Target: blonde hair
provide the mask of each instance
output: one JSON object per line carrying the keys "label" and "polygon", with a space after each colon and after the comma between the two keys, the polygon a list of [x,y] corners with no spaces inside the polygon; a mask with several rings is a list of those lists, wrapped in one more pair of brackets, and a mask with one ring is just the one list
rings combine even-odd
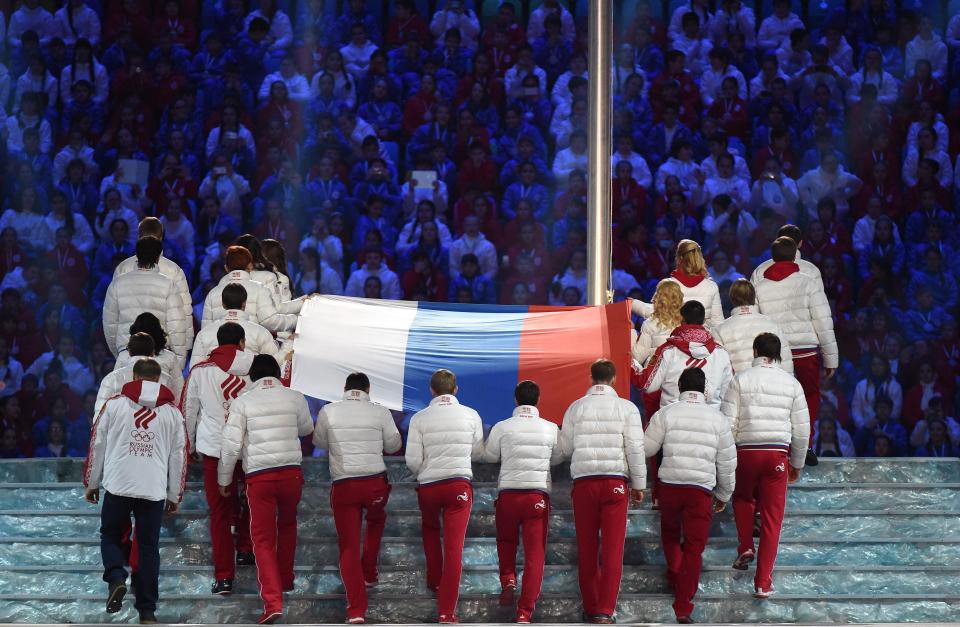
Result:
{"label": "blonde hair", "polygon": [[659,282],[652,300],[653,310],[652,318],[665,328],[673,329],[681,325],[683,321],[680,312],[683,302],[683,294],[679,285],[675,281],[664,279]]}
{"label": "blonde hair", "polygon": [[700,275],[707,276],[707,266],[700,246],[697,242],[687,239],[683,239],[678,244],[676,258],[677,267],[687,274],[693,276]]}

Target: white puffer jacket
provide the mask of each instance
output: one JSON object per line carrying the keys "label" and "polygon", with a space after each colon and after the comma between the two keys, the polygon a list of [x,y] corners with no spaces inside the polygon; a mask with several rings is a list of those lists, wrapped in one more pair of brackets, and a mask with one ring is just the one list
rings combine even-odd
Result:
{"label": "white puffer jacket", "polygon": [[480,416],[475,410],[460,404],[454,395],[441,395],[432,399],[428,407],[415,414],[410,420],[405,457],[407,465],[421,485],[454,478],[473,479],[471,461],[480,461],[484,453],[483,426]]}
{"label": "white puffer jacket", "polygon": [[236,350],[236,346],[216,349],[211,360],[201,362],[190,370],[180,404],[186,423],[192,450],[211,457],[220,457],[223,430],[232,402],[250,386],[249,372],[254,356],[253,352]]}
{"label": "white puffer jacket", "polygon": [[232,403],[223,433],[218,474],[219,485],[227,486],[232,482],[235,465],[240,460],[246,476],[300,466],[302,459],[301,447],[299,438],[310,435],[313,430],[313,424],[306,400],[301,393],[283,386],[279,379],[266,377],[254,383],[251,388]]}
{"label": "white puffer jacket", "polygon": [[561,449],[565,458],[571,459],[570,471],[573,479],[597,476],[621,476],[629,479],[632,489],[643,490],[646,486],[646,462],[644,452],[644,437],[640,412],[630,400],[620,398],[612,387],[605,385],[593,385],[584,397],[573,402],[565,413],[559,439]]}
{"label": "white puffer jacket", "polygon": [[695,300],[701,303],[705,310],[705,319],[704,326],[710,328],[714,327],[724,319],[723,314],[720,295],[718,286],[709,276],[705,277],[695,286],[689,287],[671,275],[666,279],[677,283],[680,287],[683,294],[684,303]]}
{"label": "white puffer jacket", "polygon": [[781,342],[781,364],[785,372],[793,373],[792,353],[788,338],[778,324],[769,316],[759,313],[759,309],[756,305],[735,307],[731,311],[731,315],[713,330],[717,340],[728,352],[734,373],[743,371],[751,367],[753,362],[753,343],[756,337],[763,333],[771,333],[779,337]]}
{"label": "white puffer jacket", "polygon": [[[157,264],[161,274],[164,274],[173,279],[177,292],[182,300],[184,316],[190,323],[187,330],[186,337],[187,344],[193,341],[194,333],[192,319],[192,297],[187,280],[183,271],[177,263],[161,255]],[[131,256],[120,263],[115,270],[113,277],[137,270],[137,261],[135,256]]]}
{"label": "white puffer jacket", "polygon": [[793,351],[821,349],[824,368],[837,368],[839,364],[838,348],[833,326],[833,321],[829,304],[823,291],[812,277],[801,272],[788,269],[778,273],[777,266],[770,266],[755,287],[760,312],[770,316],[780,325],[787,337]]}
{"label": "white puffer jacket", "polygon": [[562,462],[563,454],[558,442],[559,431],[555,424],[540,417],[538,409],[533,406],[523,405],[517,407],[510,418],[494,425],[489,434],[486,444],[484,457],[487,462],[500,464],[498,486],[499,490],[539,490],[549,493],[551,485],[550,466]]}
{"label": "white puffer jacket", "polygon": [[243,327],[245,334],[245,343],[246,349],[256,354],[265,354],[273,356],[282,364],[278,346],[271,333],[261,325],[251,320],[249,314],[242,310],[227,310],[222,318],[204,327],[196,335],[189,364],[190,368],[207,359],[211,351],[218,346],[217,333],[223,324],[229,322],[237,323]]}
{"label": "white puffer jacket", "polygon": [[695,486],[714,493],[716,500],[727,502],[732,495],[735,485],[737,456],[728,421],[719,410],[706,405],[704,395],[697,392],[683,392],[677,402],[662,408],[653,415],[645,433],[647,457],[655,456],[662,448],[663,459],[659,466],[658,479],[664,483],[680,486]]}
{"label": "white puffer jacket", "polygon": [[795,378],[767,359],[758,357],[753,367],[737,375],[725,396],[721,411],[731,422],[731,430],[738,449],[789,451],[791,467],[803,469],[810,436],[810,418],[802,387]]}
{"label": "white puffer jacket", "polygon": [[[162,372],[169,377],[174,386],[169,389],[182,391],[184,382],[182,367],[180,358],[169,349],[165,348],[156,355],[152,357],[161,367]],[[132,365],[139,357],[131,357],[125,347],[117,356],[115,361],[114,370],[118,370]],[[179,392],[176,397],[179,399]]]}
{"label": "white puffer jacket", "polygon": [[[134,364],[141,360],[149,358],[144,356],[136,356],[131,358],[130,365],[114,370],[102,378],[94,407],[94,416],[98,416],[104,404],[111,398],[120,393],[124,385],[134,380],[133,369]],[[171,390],[175,399],[179,399],[181,392],[182,380],[175,381],[163,371],[159,383]]]}
{"label": "white puffer jacket", "polygon": [[[823,291],[823,285],[821,271],[815,264],[802,258],[801,253],[797,251],[794,261],[798,264],[801,273],[811,276],[815,280],[821,291]],[[762,279],[764,272],[774,263],[772,259],[763,262],[752,272],[750,279],[755,288]]]}
{"label": "white puffer jacket", "polygon": [[269,330],[275,333],[294,330],[298,317],[293,314],[282,314],[276,309],[271,292],[268,288],[250,278],[250,274],[245,271],[237,270],[228,273],[222,278],[217,286],[210,290],[204,302],[203,313],[201,325],[204,328],[215,321],[224,317],[226,310],[222,304],[222,292],[224,287],[229,284],[241,284],[247,292],[247,300],[245,310],[251,318]]}
{"label": "white puffer jacket", "polygon": [[401,437],[391,414],[387,408],[370,401],[368,394],[360,390],[346,390],[342,400],[325,405],[318,413],[313,439],[316,446],[327,451],[331,476],[334,481],[378,475],[386,472],[383,453],[391,454],[399,451],[402,445]]}
{"label": "white puffer jacket", "polygon": [[729,356],[725,349],[718,345],[711,353],[703,344],[690,343],[690,356],[675,346],[665,347],[658,364],[653,360],[633,379],[636,386],[649,393],[661,391],[660,408],[664,407],[679,399],[679,378],[685,369],[693,366],[702,370],[706,377],[706,401],[709,406],[719,408],[733,375]]}
{"label": "white puffer jacket", "polygon": [[299,314],[306,297],[292,298],[292,292],[290,288],[289,278],[285,275],[266,270],[254,270],[251,274],[251,279],[264,285],[271,293],[275,307],[281,314]]}
{"label": "white puffer jacket", "polygon": [[187,341],[187,330],[192,324],[192,318],[185,317],[181,298],[175,280],[164,274],[156,267],[148,269],[138,269],[113,278],[106,292],[102,316],[104,332],[108,347],[115,356],[126,347],[129,337],[129,327],[141,313],[148,312],[154,314],[159,320],[168,337],[168,346],[181,361],[185,359],[190,347]]}

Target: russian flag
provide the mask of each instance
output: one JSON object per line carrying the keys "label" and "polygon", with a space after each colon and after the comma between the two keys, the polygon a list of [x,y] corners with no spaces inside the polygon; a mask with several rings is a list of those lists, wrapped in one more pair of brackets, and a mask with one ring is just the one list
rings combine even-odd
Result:
{"label": "russian flag", "polygon": [[621,396],[629,397],[631,314],[628,301],[601,307],[527,307],[375,300],[322,295],[308,300],[303,306],[297,329],[291,386],[309,396],[330,401],[341,399],[346,376],[353,371],[365,372],[371,380],[371,399],[393,410],[418,411],[430,402],[429,378],[436,369],[447,368],[457,374],[460,402],[477,410],[487,425],[510,417],[514,408],[513,389],[518,382],[530,378],[541,386],[540,414],[560,424],[566,408],[589,389],[589,365],[602,356],[615,362],[618,372],[616,387]]}

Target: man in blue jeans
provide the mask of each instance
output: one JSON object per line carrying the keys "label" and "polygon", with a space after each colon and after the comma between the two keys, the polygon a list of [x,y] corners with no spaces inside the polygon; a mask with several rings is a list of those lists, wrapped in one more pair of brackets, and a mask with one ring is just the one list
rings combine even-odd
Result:
{"label": "man in blue jeans", "polygon": [[159,383],[161,368],[155,360],[145,359],[136,363],[133,370],[134,380],[123,386],[121,393],[106,402],[94,423],[84,473],[85,499],[92,504],[99,503],[101,485],[105,491],[101,513],[101,551],[104,568],[104,580],[109,586],[106,607],[108,613],[119,613],[126,590],[125,554],[121,544],[123,536],[130,526],[130,515],[134,516],[138,543],[139,565],[135,575],[136,606],[141,624],[154,624],[158,594],[160,525],[164,511],[171,514],[178,511],[184,488],[187,465],[187,441],[183,416],[175,405],[172,391]]}

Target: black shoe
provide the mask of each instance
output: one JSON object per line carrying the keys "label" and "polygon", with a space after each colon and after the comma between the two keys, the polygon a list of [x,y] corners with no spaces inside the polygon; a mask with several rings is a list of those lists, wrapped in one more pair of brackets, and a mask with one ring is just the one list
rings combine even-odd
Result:
{"label": "black shoe", "polygon": [[119,612],[122,607],[122,602],[127,590],[125,581],[119,581],[110,584],[106,606],[106,612],[111,614]]}
{"label": "black shoe", "polygon": [[216,580],[216,581],[211,590],[213,595],[225,595],[223,596],[231,595],[233,591],[233,580],[231,579]]}
{"label": "black shoe", "polygon": [[157,624],[158,622],[153,611],[147,610],[139,613],[139,624]]}
{"label": "black shoe", "polygon": [[254,566],[256,563],[254,553],[250,552],[237,552],[236,557],[236,564],[239,566]]}
{"label": "black shoe", "polygon": [[604,625],[615,624],[616,621],[613,616],[605,614],[599,614],[591,617],[590,622],[593,624],[599,624]]}
{"label": "black shoe", "polygon": [[686,616],[684,617],[679,617],[677,620],[678,624],[695,624],[695,622],[690,616]]}
{"label": "black shoe", "polygon": [[819,464],[819,460],[817,455],[812,449],[808,449],[805,460],[805,465],[810,467],[814,467]]}

